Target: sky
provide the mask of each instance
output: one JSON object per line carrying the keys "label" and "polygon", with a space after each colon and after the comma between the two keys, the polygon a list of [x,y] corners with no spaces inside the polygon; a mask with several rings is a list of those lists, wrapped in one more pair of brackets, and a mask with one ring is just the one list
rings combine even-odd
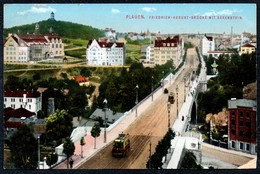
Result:
{"label": "sky", "polygon": [[211,3],[205,4],[187,4],[179,4],[173,3],[161,4],[157,3],[149,4],[122,4],[117,4],[4,4],[4,28],[8,28],[21,25],[35,23],[50,18],[50,13],[55,12],[55,19],[59,21],[66,21],[91,26],[100,29],[111,28],[119,32],[145,32],[148,30],[151,32],[164,34],[197,33],[223,33],[230,34],[232,28],[234,34],[240,34],[243,32],[249,32],[256,35],[256,4],[251,4],[247,3],[241,4],[215,4]]}

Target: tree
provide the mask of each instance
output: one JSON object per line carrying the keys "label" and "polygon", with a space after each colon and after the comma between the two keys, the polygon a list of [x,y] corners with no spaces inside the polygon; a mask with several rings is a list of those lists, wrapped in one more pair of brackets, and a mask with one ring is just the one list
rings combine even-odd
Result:
{"label": "tree", "polygon": [[41,77],[40,72],[39,74],[38,72],[33,75],[33,80],[36,81],[41,79]]}
{"label": "tree", "polygon": [[91,75],[91,71],[89,69],[85,68],[84,68],[80,71],[80,75],[87,77],[90,77]]}
{"label": "tree", "polygon": [[16,76],[12,75],[9,75],[6,80],[5,85],[5,87],[3,88],[11,90],[17,90],[15,89],[19,88],[20,84],[20,78]]}
{"label": "tree", "polygon": [[95,138],[94,148],[96,149],[96,137],[99,137],[100,135],[101,130],[100,127],[99,123],[95,123],[91,130],[91,136]]}
{"label": "tree", "polygon": [[65,140],[64,144],[63,145],[63,153],[66,154],[67,160],[67,168],[69,168],[69,158],[73,155],[75,150],[75,146],[73,142],[71,141],[70,137],[67,137]]}
{"label": "tree", "polygon": [[197,164],[196,160],[196,156],[191,152],[186,152],[184,157],[181,163],[181,164],[180,168],[183,169],[203,169],[203,167],[201,165]]}
{"label": "tree", "polygon": [[51,170],[51,165],[52,165],[56,163],[58,159],[58,155],[54,152],[50,152],[47,157],[46,162],[48,166],[49,164]]}
{"label": "tree", "polygon": [[81,149],[81,156],[83,159],[83,146],[85,145],[85,141],[83,136],[80,141]]}
{"label": "tree", "polygon": [[57,140],[70,136],[72,129],[72,116],[65,110],[56,110],[55,112],[46,118],[45,117],[46,125],[46,130],[47,138],[48,142],[55,140]]}
{"label": "tree", "polygon": [[12,160],[17,168],[24,169],[35,169],[37,168],[38,158],[37,152],[38,152],[37,140],[33,135],[32,129],[28,126],[27,125],[23,125],[16,130],[11,138],[10,144],[11,156]]}

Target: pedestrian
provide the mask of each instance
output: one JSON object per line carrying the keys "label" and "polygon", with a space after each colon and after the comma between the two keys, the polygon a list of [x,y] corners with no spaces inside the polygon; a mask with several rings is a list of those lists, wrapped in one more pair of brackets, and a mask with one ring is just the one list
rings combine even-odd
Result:
{"label": "pedestrian", "polygon": [[70,164],[70,168],[73,168],[73,164],[74,162],[72,158],[71,157],[69,164]]}

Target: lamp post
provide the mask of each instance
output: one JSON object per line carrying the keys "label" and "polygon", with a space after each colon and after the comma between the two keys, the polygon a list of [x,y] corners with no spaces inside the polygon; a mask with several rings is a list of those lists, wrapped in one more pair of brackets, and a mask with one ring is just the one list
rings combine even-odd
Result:
{"label": "lamp post", "polygon": [[38,143],[38,169],[40,169],[40,136],[37,137]]}
{"label": "lamp post", "polygon": [[153,86],[153,81],[154,77],[153,76],[151,77],[152,81],[152,87],[151,88],[152,100],[153,102],[153,89],[154,91]]}
{"label": "lamp post", "polygon": [[176,85],[176,97],[177,103],[176,101],[177,107],[177,119],[178,117],[178,85]]}
{"label": "lamp post", "polygon": [[171,106],[170,102],[167,103],[168,115],[168,129],[170,129],[170,112]]}
{"label": "lamp post", "polygon": [[106,143],[106,137],[107,139],[106,134],[106,127],[107,123],[106,116],[106,111],[107,99],[104,99],[103,104],[104,102],[104,119],[105,123],[104,128],[104,143]]}
{"label": "lamp post", "polygon": [[136,102],[135,100],[136,108],[136,117],[137,115],[137,111],[138,97],[138,90],[139,86],[137,84],[136,87]]}
{"label": "lamp post", "polygon": [[184,103],[186,100],[186,77],[184,77]]}

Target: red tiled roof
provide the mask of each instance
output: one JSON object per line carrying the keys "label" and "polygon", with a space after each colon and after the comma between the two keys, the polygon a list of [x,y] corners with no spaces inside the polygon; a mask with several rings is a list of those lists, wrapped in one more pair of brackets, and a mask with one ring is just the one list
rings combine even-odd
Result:
{"label": "red tiled roof", "polygon": [[47,38],[51,40],[52,39],[60,39],[60,35],[58,34],[52,33],[54,34],[45,34],[43,35],[49,37]]}
{"label": "red tiled roof", "polygon": [[18,34],[19,37],[26,42],[35,42],[48,43],[48,42],[44,36],[43,34]]}
{"label": "red tiled roof", "polygon": [[[155,45],[153,46],[158,47],[177,47],[177,45],[179,42],[179,38],[180,37],[176,36],[172,38],[169,37],[164,40],[160,38],[157,38],[157,40],[155,40]],[[169,46],[168,44],[169,42]],[[173,46],[172,44],[173,42]]]}
{"label": "red tiled roof", "polygon": [[9,121],[5,122],[5,127],[13,128],[17,128],[23,125],[24,124],[26,123],[22,122],[12,122]]}
{"label": "red tiled roof", "polygon": [[245,44],[241,47],[255,47],[255,46],[248,43],[246,44]]}
{"label": "red tiled roof", "polygon": [[40,97],[40,93],[37,91],[32,92],[34,91],[26,91],[18,90],[10,91],[12,90],[7,90],[5,91],[4,92],[4,97],[23,97],[23,94],[26,94],[26,97],[29,98],[35,98]]}
{"label": "red tiled roof", "polygon": [[[98,43],[100,47],[105,48],[111,48],[115,43],[116,45],[116,47],[124,47],[124,43],[117,42],[113,43],[115,42],[103,42],[97,41],[97,43]],[[88,47],[92,44],[93,40],[90,40],[88,44]]]}
{"label": "red tiled roof", "polygon": [[86,77],[82,76],[76,76],[75,75],[74,80],[79,83],[85,82],[88,82],[89,81]]}
{"label": "red tiled roof", "polygon": [[29,117],[34,116],[32,115],[37,115],[33,112],[31,112],[26,109],[22,108],[17,108],[19,109],[12,110],[8,112],[6,112],[4,116],[5,116],[5,120],[7,120],[11,117],[19,118],[24,117],[28,118]]}

